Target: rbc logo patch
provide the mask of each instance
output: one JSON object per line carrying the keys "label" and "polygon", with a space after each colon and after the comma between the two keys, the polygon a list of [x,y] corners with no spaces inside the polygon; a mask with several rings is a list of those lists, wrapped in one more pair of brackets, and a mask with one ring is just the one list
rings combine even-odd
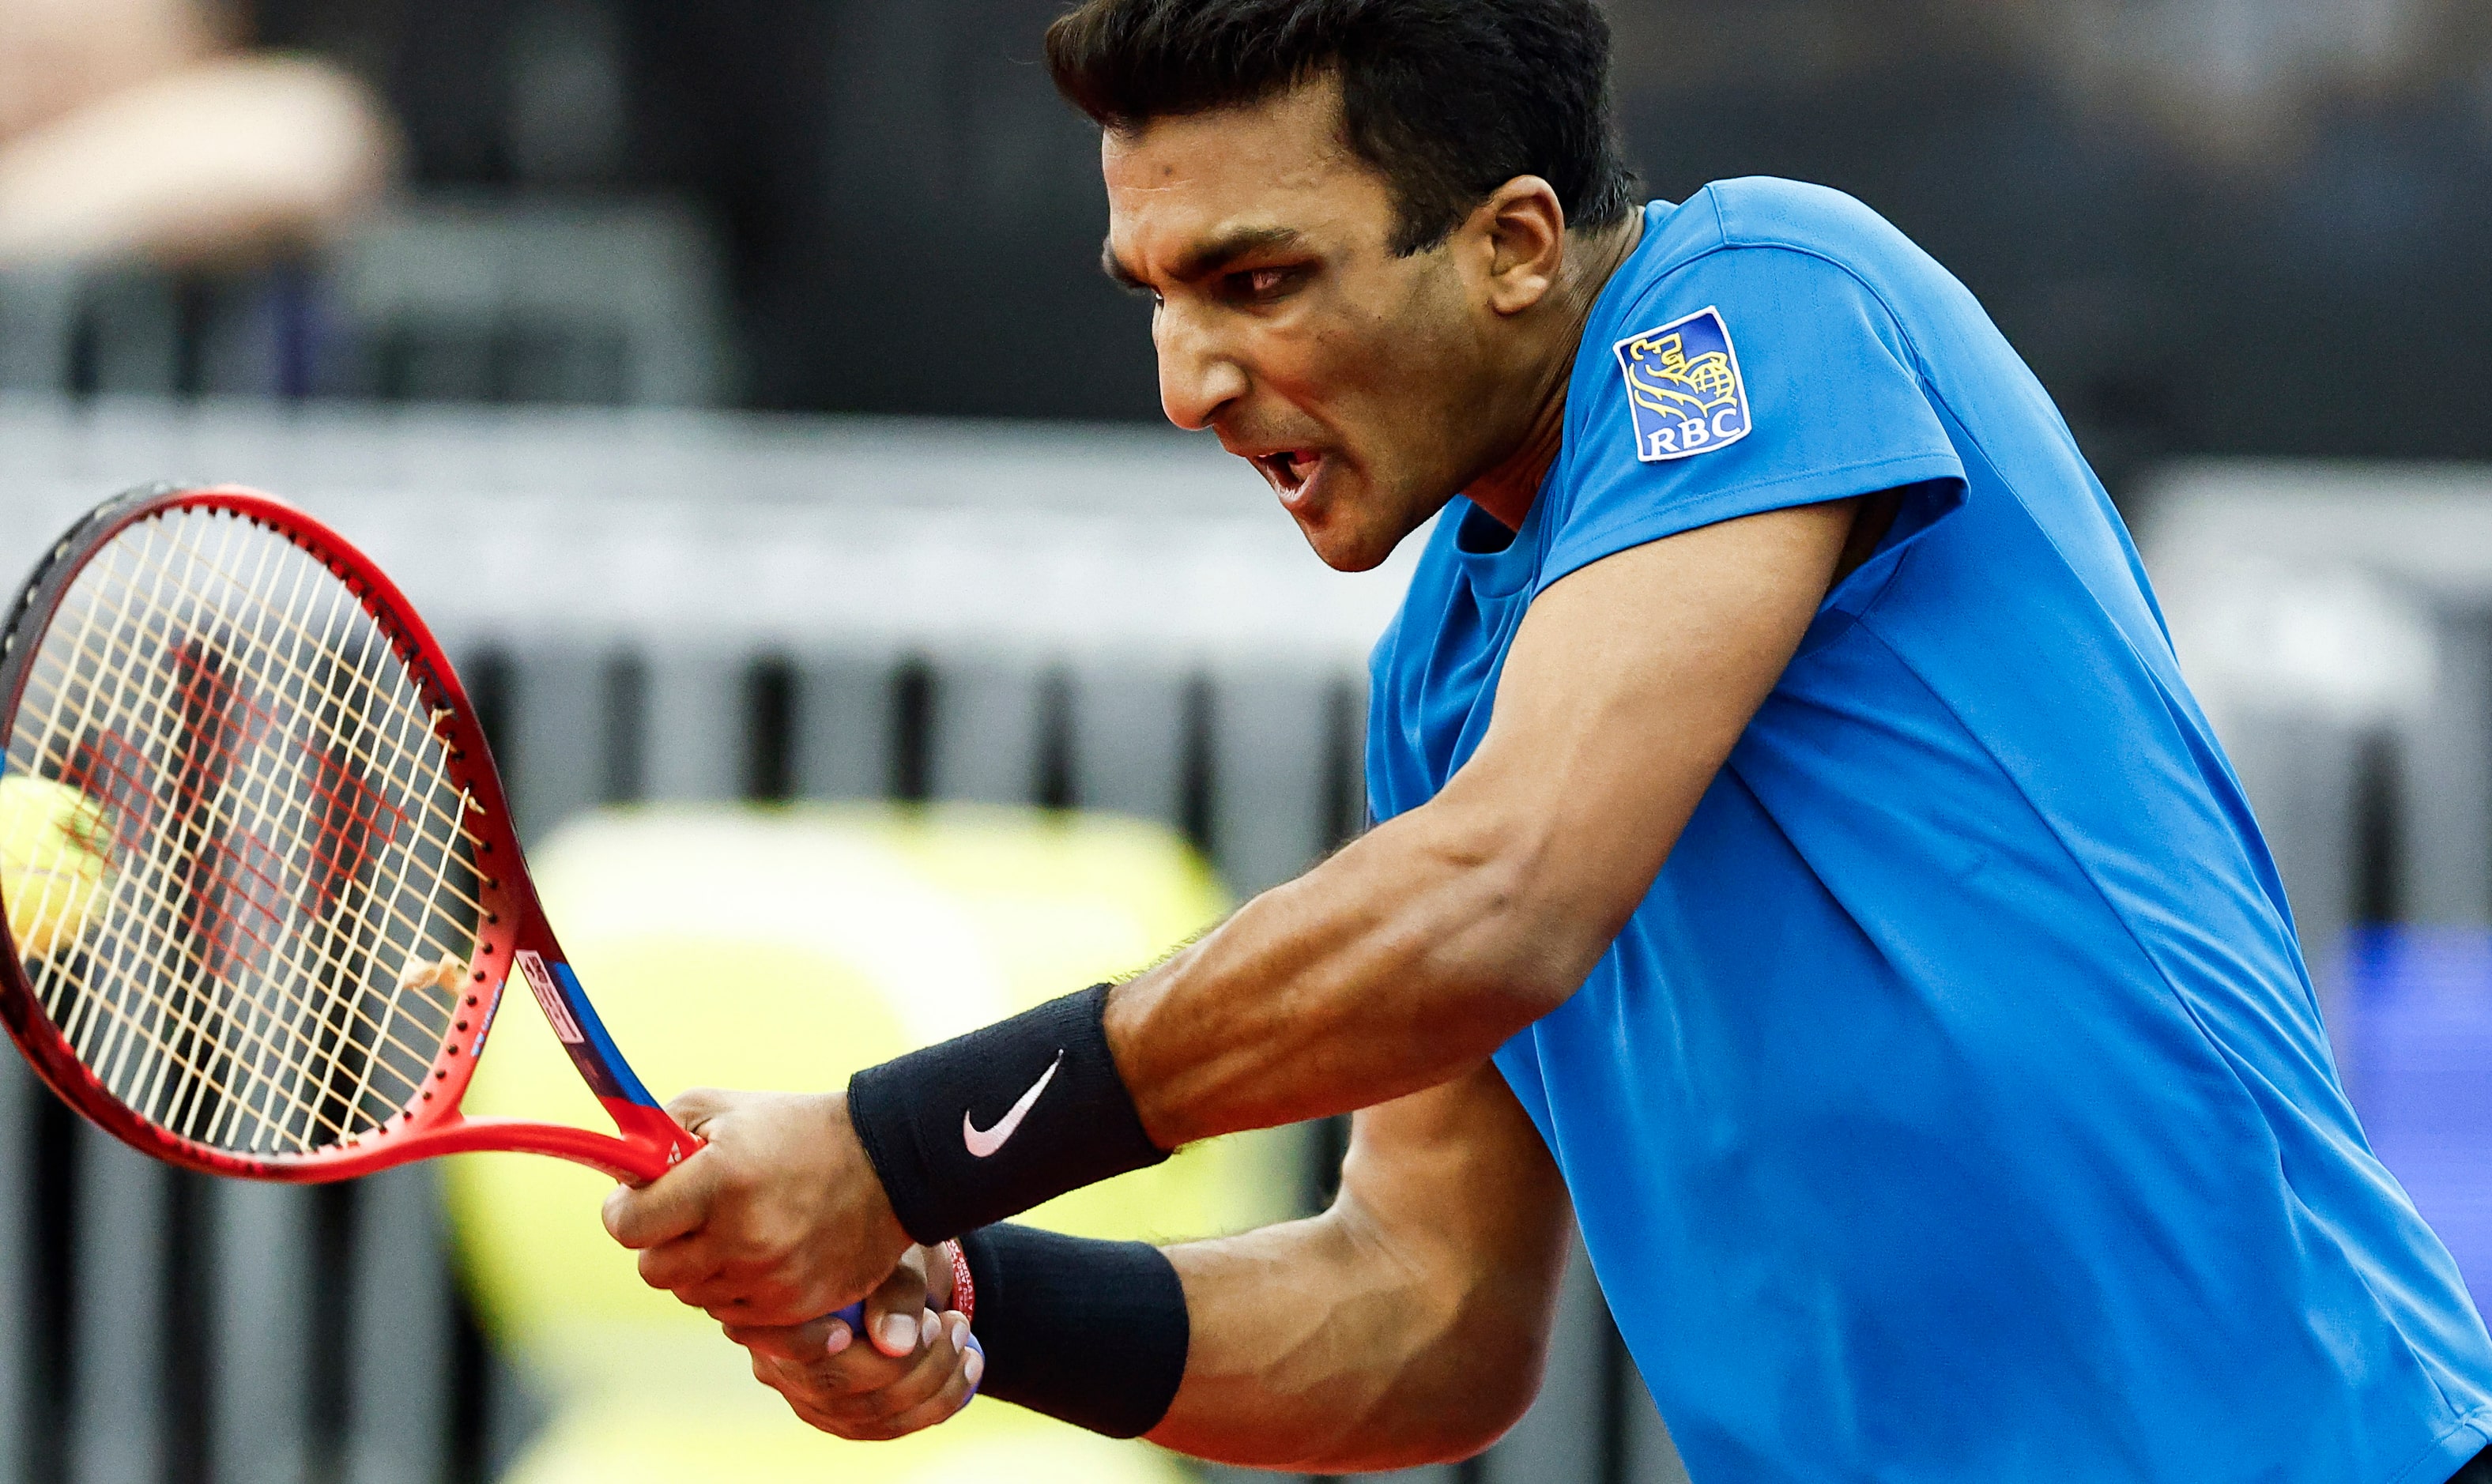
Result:
{"label": "rbc logo patch", "polygon": [[1717,309],[1710,307],[1665,325],[1622,340],[1615,345],[1630,403],[1638,460],[1648,462],[1671,460],[1722,448],[1747,435],[1751,426],[1745,391],[1730,338]]}

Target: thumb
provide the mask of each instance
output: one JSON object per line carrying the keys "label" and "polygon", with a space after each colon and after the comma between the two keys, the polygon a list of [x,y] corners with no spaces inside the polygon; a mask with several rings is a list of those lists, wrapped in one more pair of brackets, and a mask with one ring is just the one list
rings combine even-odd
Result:
{"label": "thumb", "polygon": [[865,1333],[875,1349],[888,1357],[905,1357],[914,1352],[924,1339],[924,1318],[928,1312],[928,1288],[923,1274],[904,1261],[864,1301],[862,1320]]}
{"label": "thumb", "polygon": [[697,1157],[641,1189],[619,1185],[607,1197],[601,1214],[608,1232],[623,1247],[638,1249],[653,1247],[698,1230],[705,1222],[713,1192],[708,1172],[712,1166]]}

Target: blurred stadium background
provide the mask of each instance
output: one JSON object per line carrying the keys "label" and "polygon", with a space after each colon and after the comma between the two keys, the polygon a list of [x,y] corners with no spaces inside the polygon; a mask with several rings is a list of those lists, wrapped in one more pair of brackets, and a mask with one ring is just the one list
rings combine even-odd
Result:
{"label": "blurred stadium background", "polygon": [[[1350,580],[1318,569],[1249,472],[1157,422],[1145,315],[1095,271],[1104,206],[1089,130],[1055,102],[1036,55],[1055,0],[0,0],[0,571],[15,572],[79,507],[153,477],[244,480],[302,501],[371,547],[441,626],[488,712],[529,831],[586,903],[624,862],[724,837],[836,895],[905,879],[881,948],[846,948],[905,1038],[967,979],[909,981],[905,925],[948,922],[943,952],[997,955],[999,982],[1149,956],[1133,944],[1286,876],[1358,824],[1362,652],[1397,599],[1397,570]],[[2485,1293],[2492,1262],[2492,13],[2475,0],[1612,0],[1629,150],[1656,195],[1761,171],[1832,183],[1878,207],[1971,283],[2049,386],[2139,532],[2181,647],[2274,844],[2370,1130]],[[158,1172],[77,1129],[0,1061],[0,1484],[412,1484],[616,1475],[580,1439],[599,1416],[532,1287],[490,1176],[418,1172],[311,1194],[220,1188]],[[1580,1266],[1544,1401],[1505,1444],[1431,1481],[1674,1481],[1676,1459]],[[1320,1128],[1204,1166],[1199,1189],[1066,1219],[1167,1232],[1320,1203],[1339,1135]],[[796,1451],[719,1470],[866,1478],[1036,1477],[1048,1443],[1000,1434],[1013,1466]],[[1030,902],[1080,900],[1089,935],[1025,950]],[[1171,1468],[1131,1450],[1061,1463],[1071,1479]],[[739,800],[847,804],[755,815]]]}

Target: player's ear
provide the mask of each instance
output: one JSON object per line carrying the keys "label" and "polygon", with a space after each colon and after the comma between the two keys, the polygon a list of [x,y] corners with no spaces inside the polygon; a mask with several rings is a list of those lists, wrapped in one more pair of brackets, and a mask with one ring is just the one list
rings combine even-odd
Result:
{"label": "player's ear", "polygon": [[1557,285],[1563,262],[1566,227],[1563,208],[1547,180],[1526,174],[1501,185],[1480,204],[1458,231],[1477,237],[1486,262],[1485,283],[1489,307],[1499,315],[1515,315],[1540,305]]}

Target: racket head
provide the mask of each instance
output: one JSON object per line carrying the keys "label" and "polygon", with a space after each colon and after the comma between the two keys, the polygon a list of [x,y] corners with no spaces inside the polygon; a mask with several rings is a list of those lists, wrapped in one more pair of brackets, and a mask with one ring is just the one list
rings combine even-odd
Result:
{"label": "racket head", "polygon": [[100,505],[52,546],[0,622],[0,773],[75,790],[96,806],[107,883],[74,934],[31,932],[23,952],[12,921],[45,922],[50,902],[1,904],[0,1019],[44,1080],[85,1117],[150,1156],[221,1174],[299,1182],[344,1178],[452,1147],[505,1146],[458,1113],[518,949],[552,952],[483,734],[452,666],[400,591],[350,544],[300,510],[248,489],[148,486]]}

